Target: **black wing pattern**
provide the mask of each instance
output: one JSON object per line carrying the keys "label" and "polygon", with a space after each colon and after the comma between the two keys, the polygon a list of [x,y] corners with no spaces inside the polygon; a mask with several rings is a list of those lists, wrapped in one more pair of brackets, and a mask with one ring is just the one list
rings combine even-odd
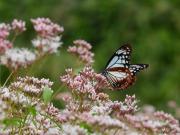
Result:
{"label": "black wing pattern", "polygon": [[102,73],[107,79],[109,83],[110,83],[113,88],[124,89],[125,89],[131,85],[135,82],[136,74],[138,72],[148,67],[148,64],[130,64],[130,57],[132,50],[130,44],[125,44],[116,51],[110,59],[107,64],[105,69]]}
{"label": "black wing pattern", "polygon": [[120,67],[124,67],[128,68],[130,60],[131,48],[130,44],[126,44],[124,45],[118,49],[110,59],[107,64],[106,66],[106,70],[107,68]]}
{"label": "black wing pattern", "polygon": [[120,86],[120,83],[119,82],[125,79],[128,75],[126,72],[117,72],[119,71],[113,72],[109,71],[104,74],[109,82],[114,88],[115,86],[115,88]]}
{"label": "black wing pattern", "polygon": [[130,65],[129,69],[132,75],[136,75],[137,71],[138,73],[139,71],[144,69],[148,67],[148,64],[136,64],[134,65]]}

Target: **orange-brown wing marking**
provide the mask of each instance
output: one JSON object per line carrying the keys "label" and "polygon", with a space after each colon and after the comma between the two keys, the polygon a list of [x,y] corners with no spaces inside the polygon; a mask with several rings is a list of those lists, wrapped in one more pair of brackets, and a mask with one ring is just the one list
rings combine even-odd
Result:
{"label": "orange-brown wing marking", "polygon": [[131,73],[128,68],[122,67],[112,67],[114,68],[110,68],[106,69],[106,75],[104,75],[108,78],[107,79],[113,88],[120,89],[125,89],[129,86],[132,85],[135,80],[135,76],[132,76]]}

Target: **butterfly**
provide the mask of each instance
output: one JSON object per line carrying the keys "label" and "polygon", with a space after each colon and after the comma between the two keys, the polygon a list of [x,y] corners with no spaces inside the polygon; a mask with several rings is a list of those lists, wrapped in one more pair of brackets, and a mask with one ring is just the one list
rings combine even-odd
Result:
{"label": "butterfly", "polygon": [[139,71],[144,69],[148,67],[150,65],[146,64],[130,64],[130,58],[132,50],[131,46],[130,44],[126,44],[122,46],[121,46],[113,55],[108,62],[105,68],[102,73],[106,78],[107,80],[110,84],[113,89],[126,89],[133,84],[136,80],[136,75]]}

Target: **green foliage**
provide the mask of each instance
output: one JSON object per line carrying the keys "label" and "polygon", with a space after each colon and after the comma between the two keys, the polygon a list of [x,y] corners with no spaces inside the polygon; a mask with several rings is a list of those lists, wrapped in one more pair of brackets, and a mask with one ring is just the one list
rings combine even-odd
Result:
{"label": "green foliage", "polygon": [[[123,43],[128,42],[132,43],[133,50],[132,59],[132,63],[147,63],[151,66],[146,71],[142,72],[138,75],[136,84],[126,91],[111,91],[112,97],[115,99],[124,97],[122,95],[135,93],[138,98],[143,102],[149,104],[153,104],[160,108],[166,108],[166,105],[169,100],[175,100],[180,104],[179,92],[180,88],[179,82],[180,78],[180,63],[179,61],[180,57],[179,53],[180,47],[179,42],[180,44],[180,21],[179,14],[180,10],[179,5],[180,5],[179,0],[161,0],[157,1],[151,0],[132,1],[116,0],[86,0],[82,1],[78,0],[56,0],[52,1],[50,0],[42,1],[30,0],[18,1],[18,5],[16,0],[7,0],[5,1],[0,1],[0,14],[2,22],[8,22],[20,15],[19,19],[28,20],[28,19],[40,16],[49,17],[54,21],[64,26],[65,30],[63,37],[64,44],[59,55],[50,56],[40,63],[39,63],[38,68],[31,69],[31,75],[49,78],[57,84],[59,76],[63,74],[65,68],[70,67],[77,68],[76,62],[75,58],[71,57],[65,50],[68,45],[72,44],[72,41],[79,38],[84,39],[93,44],[93,50],[95,54],[95,61],[94,66],[98,72],[102,71],[106,63],[115,50],[120,47]],[[30,41],[34,35],[31,23],[27,23],[28,31],[16,40],[16,46],[32,47]],[[10,73],[4,67],[1,67],[1,85]],[[58,89],[60,85],[55,85],[53,89]],[[26,72],[22,71],[23,76]],[[49,98],[44,100],[50,101]]]}
{"label": "green foliage", "polygon": [[87,123],[83,122],[82,122],[79,124],[81,128],[83,128],[87,130],[89,134],[92,133],[93,133],[92,128],[93,127],[90,127]]}
{"label": "green foliage", "polygon": [[10,126],[19,126],[22,120],[23,119],[17,118],[7,118],[3,120],[3,125],[4,123],[7,127]]}
{"label": "green foliage", "polygon": [[43,91],[42,97],[45,103],[47,103],[51,101],[51,99],[53,92],[49,87],[45,87]]}
{"label": "green foliage", "polygon": [[33,106],[29,106],[28,109],[28,114],[31,114],[32,116],[36,116],[37,112],[35,107]]}

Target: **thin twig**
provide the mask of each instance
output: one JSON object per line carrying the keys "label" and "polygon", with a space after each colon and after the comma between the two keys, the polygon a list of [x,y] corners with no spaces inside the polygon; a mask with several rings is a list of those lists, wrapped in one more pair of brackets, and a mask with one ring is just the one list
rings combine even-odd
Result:
{"label": "thin twig", "polygon": [[62,89],[64,87],[63,83],[60,88],[59,86],[59,89],[55,91],[51,98],[51,100],[57,96],[58,93],[59,95],[59,93]]}
{"label": "thin twig", "polygon": [[7,83],[12,75],[13,75],[14,71],[12,71],[6,80],[2,87],[4,88]]}
{"label": "thin twig", "polygon": [[58,128],[62,129],[61,125],[59,125],[59,123],[54,120],[54,119],[49,116],[45,114],[40,113],[40,115],[44,116],[44,117],[48,118],[55,123]]}

